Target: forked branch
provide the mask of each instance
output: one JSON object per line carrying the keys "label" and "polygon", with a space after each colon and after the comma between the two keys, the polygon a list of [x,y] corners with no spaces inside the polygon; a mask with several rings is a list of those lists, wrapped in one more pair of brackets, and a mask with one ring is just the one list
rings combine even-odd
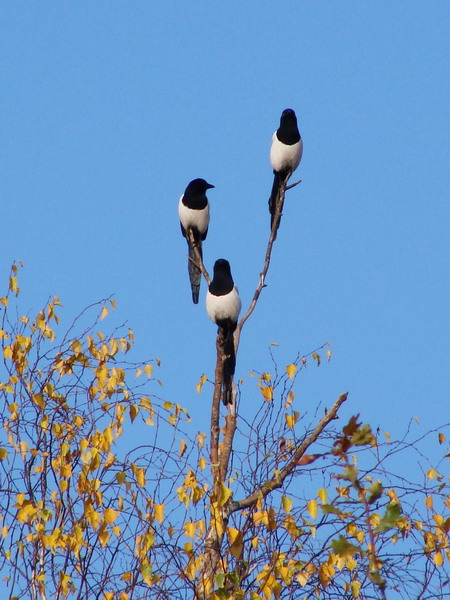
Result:
{"label": "forked branch", "polygon": [[298,465],[300,460],[304,455],[308,449],[318,438],[330,422],[337,418],[337,414],[341,405],[347,400],[348,393],[343,393],[336,401],[330,411],[325,414],[314,429],[298,448],[296,452],[279,473],[258,487],[254,492],[243,499],[231,503],[229,509],[229,514],[249,507],[253,505],[260,499],[265,497],[272,491],[281,487],[286,479],[294,470]]}

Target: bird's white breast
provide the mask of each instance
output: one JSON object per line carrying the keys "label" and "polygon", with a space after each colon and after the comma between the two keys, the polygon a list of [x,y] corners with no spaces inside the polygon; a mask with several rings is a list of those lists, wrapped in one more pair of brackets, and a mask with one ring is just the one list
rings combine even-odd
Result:
{"label": "bird's white breast", "polygon": [[234,287],[232,291],[225,295],[221,296],[215,296],[208,291],[206,298],[206,306],[207,314],[214,323],[221,320],[229,319],[234,322],[237,322],[241,309],[241,301],[236,287]]}
{"label": "bird's white breast", "polygon": [[178,212],[180,221],[184,228],[184,229],[195,228],[202,234],[208,229],[210,219],[209,210],[209,202],[204,209],[198,210],[191,209],[185,206],[182,201],[183,195],[179,199]]}
{"label": "bird's white breast", "polygon": [[288,145],[280,142],[275,132],[272,138],[272,142],[270,152],[270,160],[273,170],[277,172],[285,170],[289,170],[294,171],[298,166],[302,157],[303,147],[303,143],[301,138],[296,144]]}

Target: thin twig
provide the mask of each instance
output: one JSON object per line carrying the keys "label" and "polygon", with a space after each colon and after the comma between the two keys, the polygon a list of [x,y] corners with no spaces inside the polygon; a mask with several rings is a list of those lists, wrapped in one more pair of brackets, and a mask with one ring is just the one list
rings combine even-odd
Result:
{"label": "thin twig", "polygon": [[241,331],[245,323],[254,310],[262,290],[266,285],[265,280],[270,264],[272,250],[281,218],[285,198],[286,182],[281,182],[278,190],[278,194],[272,226],[266,250],[263,268],[260,274],[258,286],[255,291],[249,307],[237,326],[234,337],[236,353],[239,345],[240,335]]}
{"label": "thin twig", "polygon": [[302,180],[298,180],[298,181],[293,183],[288,186],[285,187],[286,192],[287,191],[291,189],[292,189],[298,185],[302,182]]}
{"label": "thin twig", "polygon": [[287,464],[275,476],[258,487],[254,492],[243,499],[231,503],[229,509],[229,514],[249,507],[255,504],[258,499],[266,497],[270,492],[281,487],[287,477],[298,465],[298,463],[307,450],[317,439],[329,423],[333,420],[337,418],[337,413],[340,407],[347,399],[348,393],[344,393],[338,398],[329,412],[323,416],[315,428],[299,447]]}
{"label": "thin twig", "polygon": [[194,235],[192,229],[187,229],[187,239],[190,246],[196,258],[195,262],[189,255],[189,260],[196,266],[199,268],[209,287],[211,281],[210,277],[204,265],[201,254],[198,246],[195,240]]}

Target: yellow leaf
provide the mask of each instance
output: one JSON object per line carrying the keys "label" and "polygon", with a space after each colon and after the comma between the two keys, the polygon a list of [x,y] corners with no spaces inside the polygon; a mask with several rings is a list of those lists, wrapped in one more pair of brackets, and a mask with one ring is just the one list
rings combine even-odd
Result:
{"label": "yellow leaf", "polygon": [[3,538],[6,538],[8,534],[8,530],[9,531],[7,526],[3,526],[1,530],[1,534]]}
{"label": "yellow leaf", "polygon": [[232,491],[222,482],[220,486],[220,492],[219,490],[220,495],[219,500],[219,506],[222,506],[228,501],[232,494]]}
{"label": "yellow leaf", "polygon": [[71,464],[66,464],[61,467],[61,477],[63,477],[70,478],[72,475],[72,468]]}
{"label": "yellow leaf", "polygon": [[331,359],[332,352],[330,350],[326,350],[327,360],[330,361]]}
{"label": "yellow leaf", "polygon": [[131,463],[131,466],[134,474],[136,478],[137,482],[140,487],[144,487],[146,482],[145,474],[145,470],[136,466],[135,463]]}
{"label": "yellow leaf", "polygon": [[109,310],[105,305],[102,309],[100,316],[100,320],[102,320],[108,315],[109,311]]}
{"label": "yellow leaf", "polygon": [[327,587],[335,573],[335,570],[333,566],[327,562],[321,565],[319,569],[319,580],[323,587]]}
{"label": "yellow leaf", "polygon": [[298,411],[294,411],[291,415],[285,415],[285,419],[287,426],[291,429],[293,429],[295,424],[296,424],[300,416],[300,414]]}
{"label": "yellow leaf", "polygon": [[295,375],[297,370],[297,366],[294,364],[290,364],[286,366],[286,371],[288,375],[289,379],[293,379]]}
{"label": "yellow leaf", "polygon": [[163,504],[155,504],[154,507],[154,514],[156,519],[160,524],[163,522],[164,518],[164,513],[165,505]]}
{"label": "yellow leaf", "polygon": [[186,444],[185,440],[180,440],[179,457],[180,458],[183,456],[187,448],[187,444]]}
{"label": "yellow leaf", "polygon": [[293,503],[292,499],[285,496],[282,496],[282,506],[284,511],[288,514],[289,514],[292,508],[293,504]]}
{"label": "yellow leaf", "polygon": [[434,517],[433,518],[436,523],[437,526],[440,527],[443,525],[444,521],[443,516],[441,515],[436,514],[432,516]]}
{"label": "yellow leaf", "polygon": [[431,496],[427,496],[425,499],[425,503],[427,508],[431,510],[432,510],[433,506],[433,497]]}
{"label": "yellow leaf", "polygon": [[8,306],[8,298],[6,297],[0,297],[0,301],[5,307]]}
{"label": "yellow leaf", "polygon": [[153,369],[154,369],[153,365],[147,364],[146,364],[143,369],[145,373],[149,379],[152,377]]}
{"label": "yellow leaf", "polygon": [[443,556],[441,551],[440,550],[435,554],[433,559],[436,566],[441,567],[443,563]]}
{"label": "yellow leaf", "polygon": [[25,501],[22,506],[19,510],[16,516],[16,519],[21,523],[25,523],[28,521],[29,517],[35,515],[36,511],[36,510],[33,506],[30,501]]}
{"label": "yellow leaf", "polygon": [[20,441],[20,451],[22,459],[25,460],[26,456],[26,452],[28,449],[28,443],[24,441]]}
{"label": "yellow leaf", "polygon": [[200,431],[197,435],[198,448],[201,449],[204,447],[204,443],[206,438],[206,434],[204,433],[200,433]]}
{"label": "yellow leaf", "polygon": [[204,384],[207,380],[207,376],[203,374],[200,378],[200,380],[196,386],[197,393],[200,394],[203,386]]}
{"label": "yellow leaf", "polygon": [[243,536],[242,532],[236,529],[229,527],[227,529],[227,533],[230,544],[229,551],[232,555],[234,557],[238,559],[241,557],[243,549]]}
{"label": "yellow leaf", "polygon": [[151,401],[150,398],[144,396],[144,397],[141,398],[140,403],[141,408],[142,408],[150,412],[153,412],[153,406]]}
{"label": "yellow leaf", "polygon": [[324,488],[322,488],[318,490],[317,494],[322,504],[325,504],[327,501],[327,490]]}
{"label": "yellow leaf", "polygon": [[439,444],[445,443],[444,442],[446,441],[446,437],[445,434],[441,433],[438,434],[438,438]]}
{"label": "yellow leaf", "polygon": [[199,460],[199,466],[201,470],[204,470],[206,467],[207,463],[205,458],[203,457],[202,456]]}
{"label": "yellow leaf", "polygon": [[436,469],[430,469],[427,471],[427,475],[428,479],[432,480],[436,477],[437,473]]}
{"label": "yellow leaf", "polygon": [[104,520],[107,524],[111,524],[114,523],[117,518],[118,514],[118,512],[110,508],[108,508],[104,511],[103,516]]}
{"label": "yellow leaf", "polygon": [[285,408],[289,408],[292,404],[294,402],[295,396],[295,392],[291,390],[288,394],[287,397],[285,405]]}
{"label": "yellow leaf", "polygon": [[273,386],[261,386],[260,389],[261,393],[263,396],[266,402],[270,402],[272,400],[273,396]]}
{"label": "yellow leaf", "polygon": [[37,393],[32,396],[32,399],[34,403],[37,406],[42,410],[44,410],[46,405],[46,404],[41,393]]}
{"label": "yellow leaf", "polygon": [[17,296],[18,292],[18,281],[16,277],[10,277],[9,280],[9,286],[10,290],[16,294]]}
{"label": "yellow leaf", "polygon": [[192,522],[188,522],[184,524],[184,529],[186,537],[191,538],[195,537],[196,527],[195,523]]}
{"label": "yellow leaf", "polygon": [[361,587],[361,582],[354,580],[351,584],[351,589],[352,595],[354,598],[358,598],[360,589]]}
{"label": "yellow leaf", "polygon": [[6,457],[8,453],[8,451],[4,448],[0,448],[0,460],[3,461]]}
{"label": "yellow leaf", "polygon": [[134,421],[136,417],[139,412],[139,406],[136,404],[131,404],[129,408],[129,413],[131,422],[135,422]]}
{"label": "yellow leaf", "polygon": [[174,407],[173,403],[169,402],[170,401],[165,401],[163,404],[163,408],[168,411],[169,411]]}
{"label": "yellow leaf", "polygon": [[188,556],[192,554],[193,550],[193,546],[191,542],[186,542],[184,545],[184,550],[185,552]]}
{"label": "yellow leaf", "polygon": [[318,505],[317,501],[314,499],[308,502],[307,506],[307,510],[313,519],[316,519],[318,510]]}
{"label": "yellow leaf", "polygon": [[81,353],[82,349],[82,344],[79,340],[75,340],[71,343],[70,347],[74,353]]}

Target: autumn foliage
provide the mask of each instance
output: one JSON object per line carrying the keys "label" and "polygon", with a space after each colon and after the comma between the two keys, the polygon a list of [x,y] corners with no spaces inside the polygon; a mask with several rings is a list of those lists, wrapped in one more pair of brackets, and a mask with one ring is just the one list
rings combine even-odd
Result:
{"label": "autumn foliage", "polygon": [[[251,374],[253,416],[238,422],[240,390],[235,414],[226,414],[217,453],[225,452],[221,445],[233,418],[231,457],[225,473],[211,463],[211,432],[202,432],[180,405],[159,398],[160,387],[155,376],[158,360],[131,363],[133,331],[123,326],[109,333],[99,331],[115,304],[109,299],[90,306],[61,331],[60,316],[63,308],[58,298],[53,298],[33,317],[20,316],[18,265],[13,265],[6,294],[1,299],[1,324],[0,551],[3,597],[42,600],[66,598],[114,600],[188,598],[271,600],[281,598],[353,599],[386,598],[444,598],[448,591],[450,496],[444,469],[449,462],[445,427],[427,434],[435,443],[440,461],[431,466],[421,452],[422,437],[412,438],[413,421],[404,439],[392,442],[388,434],[375,432],[356,415],[343,423],[336,420],[347,395],[306,418],[296,396],[296,381],[307,365],[331,358],[328,345],[294,359],[283,369],[275,368],[273,373]],[[390,468],[403,452],[404,460],[419,464],[417,481]],[[214,390],[214,381],[203,375],[196,391]]]}

